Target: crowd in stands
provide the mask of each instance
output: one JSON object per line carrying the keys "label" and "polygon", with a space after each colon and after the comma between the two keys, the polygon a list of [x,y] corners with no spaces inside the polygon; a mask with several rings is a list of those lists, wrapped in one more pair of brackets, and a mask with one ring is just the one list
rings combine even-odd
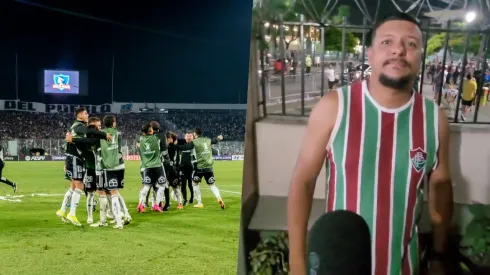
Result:
{"label": "crowd in stands", "polygon": [[[128,146],[130,153],[136,150],[132,144],[139,136],[142,125],[153,120],[160,122],[162,127],[177,133],[182,138],[187,131],[192,131],[197,127],[204,129],[204,136],[213,137],[223,135],[225,141],[217,147],[221,154],[238,154],[243,153],[243,142],[245,135],[245,110],[169,110],[168,113],[137,113],[117,114],[117,127]],[[42,148],[54,156],[63,153],[62,142],[52,140],[62,140],[74,120],[73,114],[55,113],[39,113],[8,111],[0,111],[0,140],[6,141],[11,140],[22,140],[20,151],[27,151],[31,148]],[[89,114],[102,118],[103,114],[99,115]]]}

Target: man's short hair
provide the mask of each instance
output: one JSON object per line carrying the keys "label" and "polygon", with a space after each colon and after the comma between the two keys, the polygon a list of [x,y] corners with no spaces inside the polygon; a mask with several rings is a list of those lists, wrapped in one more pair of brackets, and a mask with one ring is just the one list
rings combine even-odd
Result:
{"label": "man's short hair", "polygon": [[195,131],[193,131],[197,134],[195,135],[202,136],[203,132],[202,128],[195,128]]}
{"label": "man's short hair", "polygon": [[178,138],[177,134],[174,133],[170,131],[169,130],[166,134],[166,138],[172,138],[174,141]]}
{"label": "man's short hair", "polygon": [[152,121],[149,123],[151,127],[152,127],[154,131],[158,131],[160,128],[160,124],[156,121]]}
{"label": "man's short hair", "polygon": [[75,113],[75,117],[78,117],[79,114],[85,111],[86,111],[88,110],[84,107],[78,107],[77,109],[76,107]]}
{"label": "man's short hair", "polygon": [[114,123],[116,119],[115,120],[115,116],[111,115],[106,115],[103,119],[103,123],[105,128],[112,128]]}
{"label": "man's short hair", "polygon": [[91,124],[101,121],[100,118],[96,117],[89,117],[88,122],[88,124]]}
{"label": "man's short hair", "polygon": [[372,45],[372,41],[373,42],[378,28],[385,23],[391,21],[405,21],[410,22],[414,24],[421,30],[420,22],[414,17],[407,13],[401,12],[393,12],[395,13],[390,13],[386,15],[376,22],[373,27],[371,31],[371,36],[370,34],[371,41],[369,41],[368,45]]}
{"label": "man's short hair", "polygon": [[150,123],[146,123],[148,124],[144,124],[141,129],[141,132],[147,134],[149,134],[150,127],[151,129],[152,127]]}

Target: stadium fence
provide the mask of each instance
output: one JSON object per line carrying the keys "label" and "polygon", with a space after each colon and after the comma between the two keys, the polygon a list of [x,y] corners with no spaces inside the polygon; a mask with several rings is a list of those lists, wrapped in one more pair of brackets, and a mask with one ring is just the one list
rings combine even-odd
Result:
{"label": "stadium fence", "polygon": [[[340,69],[337,68],[338,80],[337,87],[368,79],[370,71],[366,57],[366,50],[369,45],[371,26],[365,18],[362,25],[350,25],[344,16],[341,24],[327,26],[322,24],[306,22],[302,15],[300,22],[288,22],[280,19],[273,24],[264,21],[259,24],[257,37],[259,41],[256,45],[259,54],[257,71],[258,81],[258,104],[261,108],[261,116],[275,115],[308,117],[314,104],[329,90],[325,73],[325,68],[333,62],[326,60],[325,41],[325,35],[326,28],[338,28],[341,32],[341,49],[340,60],[335,61],[335,66],[340,65]],[[431,18],[421,20],[422,29],[425,42],[421,67],[418,83],[414,88],[420,93],[427,97],[435,100],[439,106],[444,109],[450,122],[455,123],[490,124],[490,113],[487,103],[490,99],[488,90],[490,83],[487,79],[488,62],[490,55],[490,30],[469,25],[463,28],[458,22],[449,21],[445,22]],[[476,65],[474,75],[477,80],[477,91],[474,100],[474,108],[469,117],[462,120],[460,113],[463,83],[469,63]],[[440,78],[440,82],[438,86],[430,84],[427,62],[431,58],[441,61],[442,74],[448,70],[447,65],[461,63],[461,72],[454,85],[444,85],[444,78]],[[296,68],[297,72],[294,76],[286,64],[285,29],[297,28],[300,35],[299,39],[300,49],[307,49],[299,54],[300,65]],[[349,50],[346,45],[346,36],[350,32],[363,34],[359,44],[361,51],[358,62],[360,70],[355,70],[353,75],[347,67]],[[282,63],[280,72],[276,72],[267,56],[268,48],[262,45],[268,45],[268,38],[271,28],[279,30],[279,53],[278,60]],[[439,51],[427,57],[428,39],[435,34],[441,34],[445,35],[444,43],[441,47],[442,55]],[[461,55],[458,59],[451,50],[450,37],[460,33],[464,38],[464,47],[456,51]],[[319,72],[312,71],[311,75],[306,73],[306,54],[320,57]],[[478,37],[480,44],[480,50],[473,55],[470,63],[471,52],[470,43],[472,37]],[[307,46],[305,34],[313,34],[312,38],[319,50],[310,50]]]}

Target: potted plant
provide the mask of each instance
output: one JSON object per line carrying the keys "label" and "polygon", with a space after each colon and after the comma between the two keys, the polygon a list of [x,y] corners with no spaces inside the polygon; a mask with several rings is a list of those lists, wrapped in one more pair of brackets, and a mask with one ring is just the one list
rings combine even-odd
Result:
{"label": "potted plant", "polygon": [[254,275],[284,275],[289,273],[289,250],[288,237],[286,232],[281,232],[270,236],[263,236],[254,250],[249,253],[249,274]]}
{"label": "potted plant", "polygon": [[469,205],[469,210],[473,216],[472,220],[470,222],[466,227],[465,233],[461,242],[461,253],[466,256],[476,265],[483,268],[487,268],[490,267],[490,206],[478,204]]}

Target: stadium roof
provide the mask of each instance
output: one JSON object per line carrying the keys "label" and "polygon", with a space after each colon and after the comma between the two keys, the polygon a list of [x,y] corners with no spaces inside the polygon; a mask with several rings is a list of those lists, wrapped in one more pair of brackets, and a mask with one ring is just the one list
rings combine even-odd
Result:
{"label": "stadium roof", "polygon": [[[349,19],[350,23],[355,24],[362,24],[363,17],[369,17],[374,21],[385,14],[398,11],[408,12],[419,19],[426,18],[432,18],[444,19],[449,18],[453,19],[458,18],[464,18],[461,13],[472,10],[482,13],[481,19],[487,21],[490,16],[490,4],[485,1],[471,0],[344,0],[341,4],[351,6],[351,15]],[[328,0],[325,2],[334,2],[334,0]]]}

